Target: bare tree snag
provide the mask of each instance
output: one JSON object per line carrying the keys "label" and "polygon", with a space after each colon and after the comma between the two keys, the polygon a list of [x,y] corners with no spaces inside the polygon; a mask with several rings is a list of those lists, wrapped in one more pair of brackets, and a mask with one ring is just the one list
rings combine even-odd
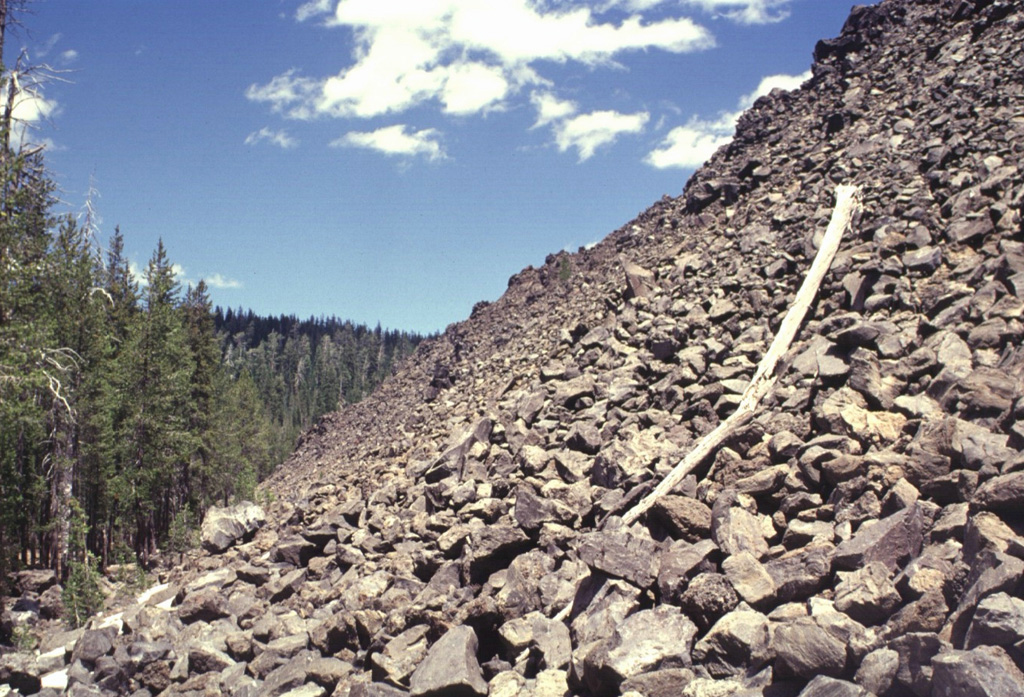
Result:
{"label": "bare tree snag", "polygon": [[830,267],[844,235],[860,206],[860,188],[852,185],[839,185],[836,190],[836,203],[829,224],[814,260],[768,351],[762,359],[754,376],[745,390],[737,410],[698,442],[696,446],[665,478],[656,488],[622,517],[627,525],[636,521],[657,501],[676,487],[683,478],[712,453],[739,428],[753,417],[760,402],[776,382],[775,370],[779,361],[791,345],[817,293],[823,279]]}

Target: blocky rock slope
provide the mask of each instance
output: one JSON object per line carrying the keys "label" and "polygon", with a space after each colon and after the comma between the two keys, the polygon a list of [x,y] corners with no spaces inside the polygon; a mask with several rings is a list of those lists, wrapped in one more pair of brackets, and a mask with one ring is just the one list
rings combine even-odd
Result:
{"label": "blocky rock slope", "polygon": [[[812,78],[801,90],[762,97],[740,121],[736,137],[690,180],[681,196],[663,199],[592,249],[556,256],[511,278],[506,294],[427,344],[368,400],[322,419],[268,484],[267,524],[224,549],[224,533],[170,576],[169,602],[131,607],[120,631],[96,629],[67,640],[71,691],[153,694],[524,695],[962,696],[1024,694],[1024,347],[1024,163],[1024,6],[1004,0],[888,0],[854,9],[839,37],[817,44]],[[836,184],[860,185],[864,202],[760,411],[633,526],[621,517],[734,408],[795,295],[831,215]]]}

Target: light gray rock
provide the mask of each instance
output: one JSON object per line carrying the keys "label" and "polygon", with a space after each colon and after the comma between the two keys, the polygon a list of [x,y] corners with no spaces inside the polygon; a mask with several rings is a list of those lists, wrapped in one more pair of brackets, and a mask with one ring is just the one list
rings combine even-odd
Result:
{"label": "light gray rock", "polygon": [[390,680],[399,685],[407,685],[410,677],[427,654],[428,646],[427,634],[430,630],[429,625],[417,625],[402,632],[387,643],[382,651],[373,654],[371,659],[374,665],[384,672]]}
{"label": "light gray rock", "polygon": [[839,676],[845,670],[847,659],[846,645],[840,641],[811,618],[800,618],[792,621],[783,623],[776,627],[773,634],[771,647],[776,657],[775,666],[780,675],[791,675],[807,679],[820,675]]}
{"label": "light gray rock", "polygon": [[875,697],[871,692],[853,683],[823,675],[819,675],[810,681],[804,689],[799,693],[798,697]]}
{"label": "light gray rock", "polygon": [[629,678],[661,668],[683,668],[689,666],[691,661],[690,653],[697,630],[697,626],[677,608],[663,605],[653,609],[640,611],[626,618],[600,646],[588,653],[583,666],[583,681],[595,695],[615,694],[622,682]]}
{"label": "light gray rock", "polygon": [[489,685],[484,681],[476,655],[478,644],[476,633],[470,626],[460,625],[448,630],[429,650],[426,657],[410,678],[410,693],[414,696],[458,697],[476,695],[487,695]]}
{"label": "light gray rock", "polygon": [[1011,596],[1004,592],[998,592],[984,598],[978,603],[965,639],[965,648],[970,649],[982,645],[1014,646],[1024,640],[1024,600]]}
{"label": "light gray rock", "polygon": [[776,589],[774,581],[760,561],[748,552],[742,551],[725,559],[722,563],[722,569],[726,577],[741,599],[755,608],[762,608],[770,604],[775,596]]}
{"label": "light gray rock", "polygon": [[967,651],[951,651],[937,655],[931,660],[932,680],[932,697],[1020,697],[1024,688],[1024,675],[1001,647],[986,646]]}
{"label": "light gray rock", "polygon": [[886,648],[879,648],[869,653],[863,658],[855,676],[855,682],[870,692],[876,695],[884,695],[888,693],[894,681],[899,668],[900,658],[896,651]]}
{"label": "light gray rock", "polygon": [[544,668],[560,669],[568,666],[572,653],[572,648],[569,630],[564,623],[547,618],[539,612],[532,612],[524,617],[511,620],[500,627],[499,634],[510,650],[510,658],[514,658],[525,649],[533,647],[538,651]]}
{"label": "light gray rock", "polygon": [[767,616],[742,603],[739,607],[720,618],[694,647],[692,654],[693,661],[704,666],[716,678],[755,672],[772,660],[770,623]]}
{"label": "light gray rock", "polygon": [[890,571],[880,562],[874,561],[855,571],[839,575],[841,579],[836,588],[835,607],[860,623],[871,625],[882,623],[902,604],[902,599],[890,578]]}
{"label": "light gray rock", "polygon": [[206,513],[201,528],[201,540],[203,548],[212,553],[221,553],[237,542],[248,537],[265,524],[266,516],[262,508],[250,502],[242,502],[235,505],[223,508],[211,507]]}

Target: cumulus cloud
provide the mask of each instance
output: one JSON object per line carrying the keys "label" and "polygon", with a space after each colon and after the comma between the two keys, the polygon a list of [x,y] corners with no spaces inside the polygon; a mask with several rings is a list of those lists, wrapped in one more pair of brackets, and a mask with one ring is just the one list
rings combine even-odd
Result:
{"label": "cumulus cloud", "polygon": [[710,32],[687,17],[665,17],[648,21],[640,13],[658,3],[647,0],[630,0],[622,6],[634,13],[616,20],[602,16],[600,3],[565,5],[518,0],[340,0],[335,3],[313,0],[299,7],[298,20],[321,16],[326,24],[351,29],[355,42],[351,63],[333,76],[313,78],[290,69],[264,84],[250,85],[246,96],[290,118],[308,119],[320,116],[369,118],[404,112],[422,104],[437,103],[445,113],[465,116],[493,110],[526,87],[548,84],[549,80],[538,72],[546,62],[563,63],[572,61],[590,66],[609,65],[623,52],[657,49],[680,54],[713,46]]}
{"label": "cumulus cloud", "polygon": [[12,146],[16,149],[33,144],[48,146],[52,148],[52,141],[45,138],[41,140],[32,137],[32,131],[37,128],[43,122],[55,117],[60,111],[60,107],[57,101],[45,97],[40,86],[33,84],[24,85],[21,81],[25,76],[15,76],[15,80],[21,89],[15,97],[12,113],[13,126],[11,136]]}
{"label": "cumulus cloud", "polygon": [[537,112],[537,118],[533,128],[538,128],[567,118],[577,111],[577,106],[574,102],[560,99],[555,95],[549,92],[534,92],[531,96],[531,101]]}
{"label": "cumulus cloud", "polygon": [[242,282],[234,279],[228,278],[219,273],[215,273],[207,276],[204,279],[207,285],[216,289],[238,289],[243,287]]}
{"label": "cumulus cloud", "polygon": [[716,15],[720,15],[744,24],[763,24],[781,21],[789,15],[788,6],[792,0],[682,0],[688,5],[698,7],[705,11]]}
{"label": "cumulus cloud", "polygon": [[296,12],[296,19],[301,22],[314,17],[330,13],[333,5],[333,0],[310,0],[299,7]]}
{"label": "cumulus cloud", "polygon": [[247,145],[256,145],[262,142],[270,143],[284,149],[288,149],[296,146],[299,142],[284,130],[272,130],[266,126],[258,131],[254,131],[247,136],[244,142]]}
{"label": "cumulus cloud", "polygon": [[76,61],[79,56],[79,52],[73,49],[69,49],[64,51],[60,55],[60,59],[63,63],[68,64]]}
{"label": "cumulus cloud", "polygon": [[786,90],[795,89],[812,76],[808,71],[799,75],[773,75],[762,78],[754,91],[741,97],[736,111],[721,113],[717,119],[707,120],[694,117],[684,126],[673,128],[656,148],[647,155],[644,162],[658,169],[673,168],[695,169],[699,167],[721,147],[731,142],[739,116],[758,99],[777,88]]}
{"label": "cumulus cloud", "polygon": [[389,156],[404,156],[408,157],[423,156],[430,160],[444,159],[445,155],[443,148],[439,141],[440,133],[435,129],[425,129],[417,131],[410,131],[408,125],[400,124],[382,128],[369,132],[350,132],[331,142],[331,147],[351,147],[374,150]]}
{"label": "cumulus cloud", "polygon": [[564,152],[571,148],[576,148],[581,163],[593,156],[597,148],[613,143],[620,135],[640,133],[649,119],[649,113],[643,112],[624,114],[613,111],[595,111],[559,121],[554,127],[555,141],[560,151]]}

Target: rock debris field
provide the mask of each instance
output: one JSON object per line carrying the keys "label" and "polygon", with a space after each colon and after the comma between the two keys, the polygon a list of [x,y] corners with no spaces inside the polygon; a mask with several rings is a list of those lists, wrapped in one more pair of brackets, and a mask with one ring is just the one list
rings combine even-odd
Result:
{"label": "rock debris field", "polygon": [[[692,177],[681,196],[663,199],[590,250],[555,255],[511,278],[506,294],[420,348],[372,397],[325,418],[303,437],[296,452],[263,487],[273,502],[211,511],[203,525],[203,548],[162,573],[161,586],[79,631],[47,631],[38,652],[0,655],[0,694],[388,696],[680,697],[959,697],[1024,695],[1024,222],[1024,5],[1006,0],[887,0],[853,10],[839,37],[817,44],[812,78],[800,90],[764,96],[741,118],[735,138]],[[813,260],[841,184],[860,186],[863,202],[769,391],[754,414],[633,524],[623,519],[705,436],[735,411]],[[22,572],[22,602],[45,613],[55,594],[52,574]]]}

